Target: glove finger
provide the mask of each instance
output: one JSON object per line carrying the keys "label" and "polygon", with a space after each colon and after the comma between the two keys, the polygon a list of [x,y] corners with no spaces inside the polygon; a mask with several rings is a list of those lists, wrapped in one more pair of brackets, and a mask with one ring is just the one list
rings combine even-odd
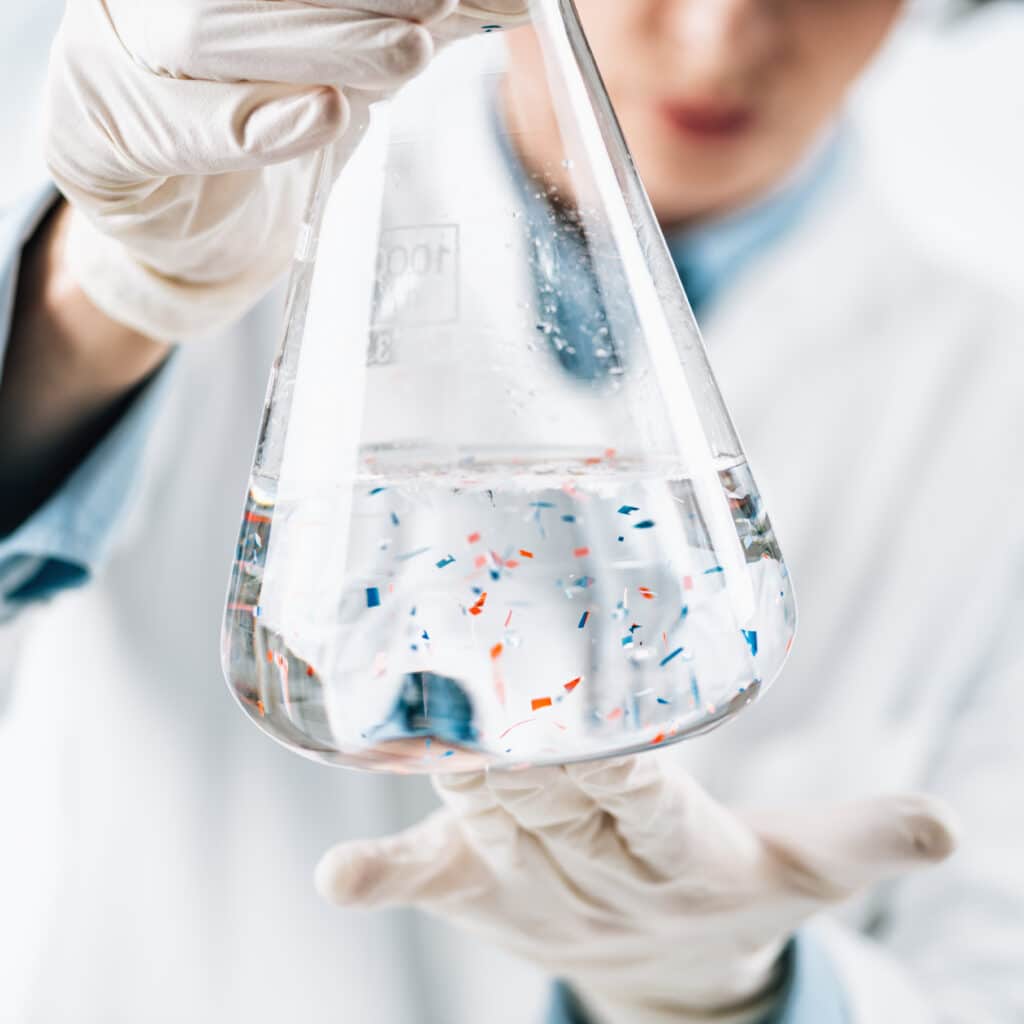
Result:
{"label": "glove finger", "polygon": [[889,797],[807,811],[748,814],[744,816],[774,856],[791,886],[823,899],[844,899],[868,886],[930,864],[941,862],[952,854],[958,842],[951,809],[939,801],[921,794]]}
{"label": "glove finger", "polygon": [[157,76],[227,82],[268,82],[307,85],[336,85],[372,89],[395,89],[427,66],[435,51],[431,34],[424,26],[411,21],[324,7],[313,7],[295,0],[223,0],[213,7],[178,9],[163,17],[149,12],[133,14],[121,35],[134,60]]}
{"label": "glove finger", "polygon": [[314,879],[317,890],[328,902],[347,907],[380,908],[407,905],[425,905],[477,894],[490,877],[466,838],[455,816],[447,810],[440,810],[410,829],[388,838],[347,842],[336,845],[321,858],[315,870]]}
{"label": "glove finger", "polygon": [[568,776],[562,767],[546,767],[515,771],[491,772],[487,778],[488,786],[500,806],[506,810],[520,827],[542,837],[552,849],[577,851],[585,855],[593,848],[603,827],[604,813]]}
{"label": "glove finger", "polygon": [[569,765],[565,770],[570,779],[613,819],[618,833],[632,855],[664,878],[685,882],[688,876],[703,888],[751,885],[756,880],[763,859],[760,844],[752,831],[730,811],[712,799],[692,778],[682,771],[667,772],[660,759],[648,755],[639,759],[634,757]]}

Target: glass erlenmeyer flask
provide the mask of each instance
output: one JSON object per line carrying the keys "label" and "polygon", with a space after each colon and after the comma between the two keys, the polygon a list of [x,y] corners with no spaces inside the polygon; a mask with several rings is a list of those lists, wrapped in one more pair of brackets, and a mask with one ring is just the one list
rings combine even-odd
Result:
{"label": "glass erlenmeyer flask", "polygon": [[447,47],[426,73],[391,100],[365,103],[360,144],[336,182],[326,156],[294,273],[284,343],[274,368],[231,580],[224,632],[224,670],[243,707],[264,730],[299,753],[348,766],[408,772],[452,771],[485,765],[559,762],[651,748],[706,730],[736,713],[777,676],[792,642],[796,608],[778,545],[709,366],[695,321],[610,105],[571,0],[532,0],[532,25],[503,34],[486,31]]}

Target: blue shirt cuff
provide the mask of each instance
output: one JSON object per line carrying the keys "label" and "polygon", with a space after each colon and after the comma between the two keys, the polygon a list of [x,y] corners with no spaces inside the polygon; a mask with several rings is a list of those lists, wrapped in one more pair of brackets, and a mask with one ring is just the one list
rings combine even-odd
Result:
{"label": "blue shirt cuff", "polygon": [[[801,932],[788,946],[785,956],[785,978],[779,1006],[763,1024],[849,1024],[850,1017],[839,979],[826,953],[815,939]],[[555,985],[545,1024],[588,1024],[582,1008],[569,987],[561,982]]]}
{"label": "blue shirt cuff", "polygon": [[[43,506],[13,532],[0,541],[0,622],[12,616],[24,605],[85,582],[106,553],[118,521],[136,480],[147,436],[170,375],[166,365],[138,394],[125,413]],[[9,337],[22,249],[58,197],[52,186],[40,189],[0,216],[0,372]]]}

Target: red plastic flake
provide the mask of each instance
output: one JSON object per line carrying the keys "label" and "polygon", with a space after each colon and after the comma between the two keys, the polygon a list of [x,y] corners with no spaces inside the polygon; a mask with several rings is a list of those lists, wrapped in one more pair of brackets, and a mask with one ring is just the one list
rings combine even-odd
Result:
{"label": "red plastic flake", "polygon": [[504,564],[506,568],[512,569],[517,568],[520,564],[518,560],[512,559],[508,559]]}
{"label": "red plastic flake", "polygon": [[524,549],[519,549],[519,555],[524,558],[530,559],[534,559],[534,554],[531,552]]}
{"label": "red plastic flake", "polygon": [[652,745],[657,745],[663,742],[666,738],[665,733],[659,733],[650,741]]}
{"label": "red plastic flake", "polygon": [[531,701],[531,709],[535,711],[544,708],[552,706],[552,699],[549,697],[542,697],[540,698],[536,698]]}
{"label": "red plastic flake", "polygon": [[503,643],[497,643],[491,648],[490,652],[490,656],[492,660],[498,659],[501,655],[503,651]]}
{"label": "red plastic flake", "polygon": [[312,666],[307,666],[306,673],[307,677],[313,677],[315,673]]}
{"label": "red plastic flake", "polygon": [[510,609],[504,623],[504,627],[507,628],[511,622],[513,611]]}
{"label": "red plastic flake", "polygon": [[247,522],[259,524],[272,524],[272,518],[267,516],[259,515],[248,510],[245,514],[245,518]]}
{"label": "red plastic flake", "polygon": [[256,705],[258,712],[261,717],[265,717],[266,712],[265,710],[265,706],[262,700],[257,700]]}
{"label": "red plastic flake", "polygon": [[684,590],[688,591],[692,591],[694,587],[694,582],[692,576],[683,576],[683,584]]}
{"label": "red plastic flake", "polygon": [[580,547],[575,549],[574,550],[574,556],[578,558],[587,557],[590,553],[589,547]]}
{"label": "red plastic flake", "polygon": [[623,709],[619,706],[610,712],[605,716],[607,721],[614,721],[622,717],[623,713]]}
{"label": "red plastic flake", "polygon": [[467,540],[468,544],[475,544],[481,540],[481,535],[479,532],[475,532],[468,535]]}
{"label": "red plastic flake", "polygon": [[268,650],[267,653],[267,661],[272,664],[274,660],[274,656],[273,652]]}
{"label": "red plastic flake", "polygon": [[487,598],[487,592],[483,592],[473,606],[469,610],[470,614],[476,616],[480,615],[484,608]]}
{"label": "red plastic flake", "polygon": [[638,588],[638,590],[642,597],[647,600],[653,600],[657,595],[647,587],[642,586]]}
{"label": "red plastic flake", "polygon": [[487,563],[487,559],[485,555],[480,555],[475,558],[474,565],[477,569],[484,567]]}
{"label": "red plastic flake", "polygon": [[572,692],[575,688],[579,686],[582,681],[582,677],[577,677],[563,685],[564,689],[568,692]]}

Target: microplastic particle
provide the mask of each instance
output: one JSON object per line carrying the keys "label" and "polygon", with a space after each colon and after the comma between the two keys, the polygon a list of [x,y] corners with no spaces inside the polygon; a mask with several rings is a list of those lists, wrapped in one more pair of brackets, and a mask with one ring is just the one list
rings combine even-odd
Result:
{"label": "microplastic particle", "polygon": [[589,547],[580,547],[575,549],[573,553],[575,557],[579,558],[586,557],[591,553]]}
{"label": "microplastic particle", "polygon": [[630,634],[635,634],[636,631],[643,628],[641,624],[633,623],[629,628]]}
{"label": "microplastic particle", "polygon": [[576,523],[576,516],[569,514],[561,516],[562,521],[568,523]]}
{"label": "microplastic particle", "polygon": [[658,697],[656,699],[658,703],[664,705],[668,705],[672,703],[669,699]]}
{"label": "microplastic particle", "polygon": [[306,667],[306,673],[307,677],[313,677],[315,674],[314,670],[311,665]]}
{"label": "microplastic particle", "polygon": [[684,620],[689,614],[689,609],[688,605],[684,605],[681,610],[680,616],[680,620]]}
{"label": "microplastic particle", "polygon": [[508,628],[512,618],[513,611],[510,609],[505,620],[504,624],[504,628]]}
{"label": "microplastic particle", "polygon": [[447,750],[443,755],[444,758],[450,757],[454,755],[454,750]]}
{"label": "microplastic particle", "polygon": [[644,520],[634,525],[634,529],[644,530],[653,528],[656,525],[654,520]]}
{"label": "microplastic particle", "polygon": [[379,589],[375,587],[368,587],[366,590],[366,602],[368,608],[374,608],[379,607],[381,603]]}
{"label": "microplastic particle", "polygon": [[396,527],[400,525],[400,520],[398,516],[395,512],[391,512],[391,520],[392,524]]}
{"label": "microplastic particle", "polygon": [[651,745],[657,745],[663,742],[666,737],[665,733],[661,732],[656,735],[650,742]]}
{"label": "microplastic particle", "polygon": [[492,660],[497,660],[501,655],[503,651],[503,644],[497,643],[491,648],[490,652],[490,656]]}
{"label": "microplastic particle", "polygon": [[431,639],[427,630],[423,630],[421,635],[421,639],[428,641]]}
{"label": "microplastic particle", "polygon": [[639,510],[638,507],[633,506],[629,505],[623,505],[618,509],[618,513],[626,516],[630,515],[634,512]]}
{"label": "microplastic particle", "polygon": [[468,544],[473,544],[478,543],[481,539],[481,535],[479,532],[475,532],[468,535],[467,540]]}
{"label": "microplastic particle", "polygon": [[724,572],[724,568],[720,566],[716,566],[704,571],[703,575],[710,575]]}
{"label": "microplastic particle", "polygon": [[695,677],[691,677],[691,695],[695,706],[699,707],[701,703],[698,685]]}
{"label": "microplastic particle", "polygon": [[694,586],[694,582],[692,576],[683,576],[683,586],[684,590],[689,591],[693,590]]}
{"label": "microplastic particle", "polygon": [[482,612],[486,603],[487,597],[487,593],[483,592],[473,606],[469,610],[471,615],[475,616],[479,616]]}
{"label": "microplastic particle", "polygon": [[519,550],[519,555],[524,558],[531,559],[535,558],[532,552],[522,549]]}
{"label": "microplastic particle", "polygon": [[564,685],[564,689],[568,692],[572,692],[579,686],[582,681],[582,677],[577,677],[565,684]]}
{"label": "microplastic particle", "polygon": [[663,667],[665,666],[678,656],[683,653],[684,649],[683,647],[679,647],[662,659],[659,667]]}
{"label": "microplastic particle", "polygon": [[750,648],[752,656],[756,656],[758,652],[758,636],[756,631],[748,630],[741,630],[744,637]]}
{"label": "microplastic particle", "polygon": [[584,611],[579,621],[578,625],[578,629],[582,629],[586,626],[590,613],[589,611]]}
{"label": "microplastic particle", "polygon": [[498,738],[501,739],[508,735],[512,731],[526,724],[536,721],[534,718],[528,718],[514,724],[501,733]]}
{"label": "microplastic particle", "polygon": [[474,567],[478,569],[483,568],[487,563],[487,559],[485,555],[480,555],[475,558],[474,563]]}
{"label": "microplastic particle", "polygon": [[436,563],[436,567],[440,569],[444,568],[456,561],[455,556],[450,555]]}
{"label": "microplastic particle", "polygon": [[274,655],[273,652],[268,650],[267,652],[266,659],[268,662],[272,663],[274,659]]}
{"label": "microplastic particle", "polygon": [[648,600],[652,600],[656,597],[656,593],[652,591],[646,587],[639,587],[638,591],[644,599]]}
{"label": "microplastic particle", "polygon": [[635,642],[632,633],[622,638],[621,642],[621,646],[626,647],[630,646]]}
{"label": "microplastic particle", "polygon": [[396,556],[396,561],[407,561],[417,557],[429,551],[430,547],[424,547]]}
{"label": "microplastic particle", "polygon": [[623,709],[620,707],[614,709],[605,716],[607,721],[614,721],[622,717],[623,713]]}
{"label": "microplastic particle", "polygon": [[273,521],[271,517],[260,515],[250,511],[245,513],[245,521],[258,524],[269,524]]}
{"label": "microplastic particle", "polygon": [[552,706],[553,702],[550,697],[542,697],[531,700],[531,710],[535,711],[544,708]]}
{"label": "microplastic particle", "polygon": [[541,509],[548,509],[557,507],[552,502],[544,501],[539,501],[535,502],[531,502],[530,507]]}
{"label": "microplastic particle", "polygon": [[384,492],[388,489],[383,486],[374,489],[369,492],[369,496],[374,496]]}
{"label": "microplastic particle", "polygon": [[624,536],[621,536],[621,535],[617,537],[618,542],[624,542]]}

